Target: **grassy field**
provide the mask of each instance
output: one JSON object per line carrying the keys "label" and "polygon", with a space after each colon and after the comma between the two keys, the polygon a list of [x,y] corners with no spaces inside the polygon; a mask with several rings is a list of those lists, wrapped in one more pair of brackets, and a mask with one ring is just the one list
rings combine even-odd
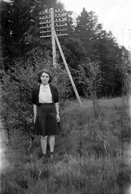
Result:
{"label": "grassy field", "polygon": [[3,175],[2,180],[3,189],[2,194],[55,194],[53,193],[62,194],[117,194],[124,193],[130,183],[130,179],[131,175],[129,165],[127,161],[127,153],[126,149],[130,142],[131,137],[130,132],[130,127],[129,106],[127,98],[115,98],[113,99],[102,99],[95,101],[87,101],[83,98],[83,106],[79,107],[78,103],[74,101],[67,102],[61,111],[61,131],[56,140],[55,159],[53,163],[42,164],[37,158],[30,159],[29,155],[27,153],[25,148],[28,144],[26,138],[19,133],[12,138],[12,147],[8,149],[7,157],[11,164],[10,166]]}

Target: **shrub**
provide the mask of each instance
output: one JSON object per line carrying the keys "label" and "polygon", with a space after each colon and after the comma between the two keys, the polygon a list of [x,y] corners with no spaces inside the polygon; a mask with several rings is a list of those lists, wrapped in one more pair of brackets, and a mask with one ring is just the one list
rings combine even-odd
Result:
{"label": "shrub", "polygon": [[[50,60],[45,59],[41,65],[41,63],[35,64],[35,67],[31,64],[27,62],[26,61],[24,65],[23,62],[17,62],[16,66],[11,68],[3,77],[2,80],[2,108],[1,115],[4,121],[4,126],[7,131],[8,131],[8,135],[11,136],[12,135],[12,131],[17,130],[21,131],[30,132],[32,126],[31,122],[33,118],[33,111],[32,107],[31,94],[33,87],[34,87],[38,84],[37,81],[37,74],[40,69],[45,67],[50,69],[52,73],[54,78],[53,80],[53,84],[57,86],[59,90],[60,96],[60,103],[62,103],[67,99],[70,94],[69,81],[67,74],[59,65],[58,68],[54,69]],[[64,88],[63,86],[64,83]]]}
{"label": "shrub", "polygon": [[101,80],[102,80],[99,64],[99,62],[93,62],[87,61],[87,63],[80,64],[78,67],[78,83],[80,86],[83,92],[85,97],[90,97],[92,99],[96,98],[96,96],[100,94],[101,90]]}

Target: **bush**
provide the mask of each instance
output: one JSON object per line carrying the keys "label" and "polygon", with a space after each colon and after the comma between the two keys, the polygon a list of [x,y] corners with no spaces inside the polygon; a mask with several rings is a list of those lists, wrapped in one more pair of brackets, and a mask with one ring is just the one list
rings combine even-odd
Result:
{"label": "bush", "polygon": [[102,78],[100,69],[99,62],[94,62],[86,61],[88,62],[79,65],[78,68],[78,84],[81,89],[81,92],[83,92],[84,96],[89,98],[90,97],[91,99],[96,98],[99,94],[100,96],[101,90],[101,86]]}
{"label": "bush", "polygon": [[[4,126],[7,131],[8,131],[8,135],[11,136],[12,135],[12,131],[16,130],[28,132],[31,130],[32,126],[31,122],[33,118],[33,112],[31,96],[32,89],[38,84],[37,81],[37,74],[41,68],[49,68],[52,73],[54,78],[53,80],[53,84],[57,86],[59,90],[60,96],[60,101],[61,105],[67,98],[71,91],[69,86],[68,88],[69,82],[69,80],[67,74],[64,70],[59,67],[55,69],[52,65],[51,61],[49,59],[44,61],[43,61],[42,65],[41,63],[35,64],[35,67],[31,64],[27,62],[24,64],[21,62],[17,62],[16,66],[11,68],[3,77],[2,80],[2,108],[1,115],[4,121]],[[63,86],[64,83],[64,88]]]}

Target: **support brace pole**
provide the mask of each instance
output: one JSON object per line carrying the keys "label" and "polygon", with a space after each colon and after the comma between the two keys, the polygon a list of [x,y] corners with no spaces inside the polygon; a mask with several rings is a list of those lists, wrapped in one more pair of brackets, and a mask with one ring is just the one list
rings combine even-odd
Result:
{"label": "support brace pole", "polygon": [[63,51],[60,44],[57,36],[55,30],[54,32],[54,36],[58,46],[60,53],[64,63],[66,69],[71,83],[74,91],[77,99],[81,107],[82,105],[82,103],[80,97],[78,93],[75,85],[71,74],[67,64],[66,60],[64,56]]}

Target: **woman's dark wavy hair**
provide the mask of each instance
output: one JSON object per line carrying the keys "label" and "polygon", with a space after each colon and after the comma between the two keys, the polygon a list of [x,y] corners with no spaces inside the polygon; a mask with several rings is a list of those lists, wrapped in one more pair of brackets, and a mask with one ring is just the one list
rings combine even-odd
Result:
{"label": "woman's dark wavy hair", "polygon": [[50,78],[48,83],[51,83],[52,81],[52,76],[49,70],[47,69],[42,69],[42,70],[38,72],[38,82],[41,83],[41,79],[40,79],[42,74],[45,73],[49,75],[49,79]]}

